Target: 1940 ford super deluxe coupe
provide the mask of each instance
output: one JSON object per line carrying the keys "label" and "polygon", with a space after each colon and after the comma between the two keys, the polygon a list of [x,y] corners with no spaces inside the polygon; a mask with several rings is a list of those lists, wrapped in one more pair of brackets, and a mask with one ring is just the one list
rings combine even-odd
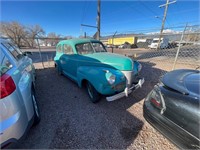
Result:
{"label": "1940 ford super deluxe coupe", "polygon": [[105,47],[100,41],[93,39],[73,39],[69,40],[65,40],[61,41],[57,44],[56,51],[56,55],[54,59],[55,65],[59,74],[63,74],[76,82],[81,87],[86,86],[88,94],[92,102],[97,102],[100,98],[101,95],[106,95],[107,101],[111,101],[127,96],[134,90],[142,86],[144,79],[138,79],[136,83],[133,83],[134,79],[138,76],[138,73],[141,69],[141,65],[140,63],[122,55],[107,52]]}

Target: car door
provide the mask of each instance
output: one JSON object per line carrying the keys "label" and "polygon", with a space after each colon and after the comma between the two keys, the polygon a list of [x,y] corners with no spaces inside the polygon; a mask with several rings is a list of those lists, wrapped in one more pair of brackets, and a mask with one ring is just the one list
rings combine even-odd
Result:
{"label": "car door", "polygon": [[63,50],[63,54],[61,58],[60,57],[62,67],[63,69],[63,73],[71,78],[76,81],[77,79],[76,75],[77,73],[77,61],[76,54],[74,54],[73,49],[70,45],[66,44],[63,44],[62,46]]}
{"label": "car door", "polygon": [[32,61],[29,57],[24,55],[16,46],[9,42],[4,42],[2,43],[3,49],[5,49],[6,50],[8,55],[9,55],[10,60],[12,61],[14,65],[15,71],[10,74],[14,81],[17,88],[17,91],[21,97],[21,101],[20,102],[23,108],[25,106],[26,111],[28,119],[29,121],[32,117],[34,112],[33,109],[31,91],[32,83],[34,80],[33,72]]}

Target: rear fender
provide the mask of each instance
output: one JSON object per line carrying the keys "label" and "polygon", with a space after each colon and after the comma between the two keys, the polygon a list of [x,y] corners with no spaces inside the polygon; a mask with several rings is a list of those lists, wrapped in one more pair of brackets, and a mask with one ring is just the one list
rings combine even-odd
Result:
{"label": "rear fender", "polygon": [[19,89],[23,99],[27,114],[29,121],[32,118],[33,114],[34,110],[33,112],[33,108],[32,97],[31,92],[33,84],[32,76],[29,72],[25,71],[24,70],[19,81],[18,86]]}

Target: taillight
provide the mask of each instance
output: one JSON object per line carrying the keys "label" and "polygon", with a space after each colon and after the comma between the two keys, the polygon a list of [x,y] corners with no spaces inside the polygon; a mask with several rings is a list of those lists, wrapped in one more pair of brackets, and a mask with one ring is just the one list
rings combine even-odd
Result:
{"label": "taillight", "polygon": [[154,90],[152,92],[150,97],[149,98],[150,102],[156,107],[160,109],[161,109],[162,105],[161,98],[159,93],[154,87]]}
{"label": "taillight", "polygon": [[155,104],[153,105],[159,108],[161,108],[161,104],[160,101],[157,100],[153,98],[150,99],[152,100],[150,100],[152,104]]}
{"label": "taillight", "polygon": [[9,95],[15,91],[16,87],[14,82],[11,76],[10,76],[6,74],[5,74],[1,76],[0,79],[0,97],[1,99]]}
{"label": "taillight", "polygon": [[148,96],[148,99],[153,106],[159,109],[161,114],[163,114],[163,113],[166,109],[165,102],[160,90],[159,86],[156,85],[152,91]]}

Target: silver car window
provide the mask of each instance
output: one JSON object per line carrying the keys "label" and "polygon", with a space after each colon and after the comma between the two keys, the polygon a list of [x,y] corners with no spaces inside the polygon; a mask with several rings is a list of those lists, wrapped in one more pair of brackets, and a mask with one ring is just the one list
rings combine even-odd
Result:
{"label": "silver car window", "polygon": [[12,64],[11,63],[7,57],[4,53],[1,47],[0,54],[0,76],[1,76],[7,72],[8,70],[12,68]]}
{"label": "silver car window", "polygon": [[8,43],[2,43],[2,44],[13,56],[16,60],[17,60],[21,59],[24,55],[23,54],[20,50],[20,49],[15,46],[14,44]]}

